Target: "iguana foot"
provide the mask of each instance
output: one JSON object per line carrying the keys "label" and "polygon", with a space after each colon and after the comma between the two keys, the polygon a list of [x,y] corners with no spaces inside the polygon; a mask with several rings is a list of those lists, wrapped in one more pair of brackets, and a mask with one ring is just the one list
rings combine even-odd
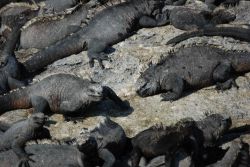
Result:
{"label": "iguana foot", "polygon": [[167,92],[169,93],[162,93],[161,96],[162,97],[161,101],[168,101],[172,102],[178,99],[179,97],[178,98],[176,94],[172,92]]}
{"label": "iguana foot", "polygon": [[234,6],[239,5],[240,0],[225,0],[227,1],[223,2],[223,5],[226,7]]}
{"label": "iguana foot", "polygon": [[108,56],[104,53],[102,53],[97,56],[93,56],[89,57],[90,61],[89,59],[89,64],[92,69],[94,66],[94,60],[96,59],[98,62],[101,68],[104,69],[105,68],[102,61],[106,60],[107,62],[109,60]]}
{"label": "iguana foot", "polygon": [[231,88],[232,86],[237,88],[238,90],[239,87],[236,83],[234,79],[231,79],[227,80],[227,81],[223,83],[219,83],[219,81],[216,85],[216,89],[222,91],[226,90]]}
{"label": "iguana foot", "polygon": [[20,161],[19,161],[17,166],[20,167],[30,167],[29,162],[27,161],[35,162],[33,159],[29,158],[29,155],[26,156],[20,159]]}

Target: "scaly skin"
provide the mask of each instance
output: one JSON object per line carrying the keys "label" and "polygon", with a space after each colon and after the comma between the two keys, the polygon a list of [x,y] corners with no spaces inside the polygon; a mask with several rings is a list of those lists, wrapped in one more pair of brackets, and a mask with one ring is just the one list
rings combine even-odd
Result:
{"label": "scaly skin", "polygon": [[102,60],[107,60],[107,56],[105,55],[104,51],[107,47],[119,42],[130,36],[133,32],[139,28],[146,27],[153,27],[165,25],[168,21],[166,12],[162,14],[157,11],[163,7],[164,1],[160,0],[131,0],[133,1],[126,2],[107,8],[99,13],[91,20],[87,26],[70,36],[63,39],[55,44],[44,49],[39,52],[32,55],[24,64],[25,68],[30,72],[36,71],[59,59],[78,53],[88,48],[88,56],[90,61],[90,65],[93,66],[94,64],[94,59],[97,59],[103,68]]}
{"label": "scaly skin", "polygon": [[190,30],[201,29],[207,27],[212,27],[218,24],[225,24],[230,22],[234,20],[236,17],[235,15],[225,10],[219,10],[215,12],[211,12],[196,10],[191,8],[185,7],[175,7],[175,8],[168,12],[170,12],[169,18],[171,26],[172,25],[176,28],[183,30]]}
{"label": "scaly skin", "polygon": [[[129,142],[123,129],[120,125],[106,117],[100,124],[96,126],[93,130],[86,132],[83,131],[80,136],[75,139],[74,140],[73,144],[77,144],[80,151],[81,151],[88,156],[87,158],[92,162],[91,166],[100,166],[100,159],[105,162],[102,165],[102,167],[112,167],[118,158],[119,158],[129,149],[128,144]],[[89,145],[89,143],[95,143],[93,144],[92,144],[95,148],[92,147],[92,149],[86,149]]]}
{"label": "scaly skin", "polygon": [[[30,154],[30,158],[34,160],[34,162],[29,162],[30,167],[60,167],[89,167],[84,164],[85,160],[85,155],[76,148],[71,146],[65,145],[57,145],[41,144],[38,144],[34,145],[29,145],[25,147],[25,151]],[[0,152],[0,160],[1,162],[0,167],[16,167],[16,163],[18,159],[12,151],[6,151],[4,152]]]}
{"label": "scaly skin", "polygon": [[57,113],[67,114],[71,114],[79,111],[86,108],[90,104],[94,102],[102,100],[104,98],[108,98],[116,102],[119,106],[123,107],[125,106],[120,98],[109,88],[98,84],[92,83],[88,80],[84,80],[75,76],[68,74],[55,74],[57,75],[52,75],[35,84],[29,86],[23,89],[15,91],[3,96],[0,96],[0,112],[3,113],[11,110],[18,109],[27,109],[32,107],[38,112],[44,112],[49,109],[51,111]]}
{"label": "scaly skin", "polygon": [[45,121],[45,117],[43,113],[36,113],[26,120],[22,121],[21,121],[17,123],[12,126],[5,132],[1,135],[0,146],[0,151],[5,151],[11,149],[12,149],[19,159],[19,165],[24,164],[24,166],[28,166],[28,161],[34,161],[28,157],[30,156],[25,152],[24,147],[26,143],[27,142],[35,138],[36,131],[44,125]]}
{"label": "scaly skin", "polygon": [[87,14],[87,8],[82,5],[80,5],[70,13],[68,14],[63,14],[50,16],[46,16],[33,19],[37,19],[37,20],[26,27],[22,29],[22,31],[20,39],[20,47],[25,49],[30,48],[34,48],[41,49],[49,46],[58,41],[62,39],[66,36],[72,33],[73,33],[81,28],[80,26],[82,22],[86,20]]}
{"label": "scaly skin", "polygon": [[250,161],[249,149],[249,145],[246,143],[242,142],[238,139],[232,141],[230,146],[223,158],[219,161],[213,164],[207,166],[210,167],[227,167],[231,166],[236,167],[249,167]]}
{"label": "scaly skin", "polygon": [[171,101],[179,99],[182,95],[184,90],[188,87],[189,88],[202,88],[216,83],[217,89],[222,90],[228,89],[233,86],[237,86],[232,76],[233,73],[241,73],[250,71],[250,52],[242,52],[224,51],[221,49],[205,46],[194,46],[196,47],[181,48],[178,52],[172,53],[159,63],[150,67],[142,73],[136,83],[137,88],[137,92],[140,96],[145,97],[160,94],[165,101]]}
{"label": "scaly skin", "polygon": [[208,27],[201,30],[193,31],[184,33],[175,37],[167,42],[167,44],[172,44],[174,45],[178,43],[187,39],[195,37],[208,36],[216,36],[231,37],[240,40],[248,42],[250,42],[250,30],[249,28],[233,27]]}
{"label": "scaly skin", "polygon": [[11,34],[10,33],[8,37],[3,51],[2,53],[5,58],[5,63],[4,67],[0,69],[0,95],[6,93],[12,89],[19,88],[26,85],[24,82],[17,80],[21,78],[21,64],[19,63],[14,55],[14,51],[16,46],[17,41],[19,40],[20,32],[20,27],[18,26],[14,28],[13,27]]}
{"label": "scaly skin", "polygon": [[166,127],[165,128],[161,127],[154,127],[154,126],[148,129],[141,132],[134,137],[132,138],[132,142],[133,150],[131,154],[132,167],[138,167],[140,158],[143,156],[147,159],[151,159],[158,156],[162,155],[166,155],[166,162],[168,162],[165,166],[169,166],[173,165],[173,160],[175,156],[176,151],[184,144],[184,141],[189,141],[189,137],[192,133],[192,129],[195,125],[194,121],[187,120],[183,120],[179,122],[174,126]]}

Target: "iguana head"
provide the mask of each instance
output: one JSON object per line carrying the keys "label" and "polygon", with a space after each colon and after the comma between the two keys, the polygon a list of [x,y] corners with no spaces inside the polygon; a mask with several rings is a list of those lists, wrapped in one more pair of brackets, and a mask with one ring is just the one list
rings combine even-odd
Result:
{"label": "iguana head", "polygon": [[129,1],[135,4],[135,6],[141,7],[143,8],[143,12],[148,15],[151,15],[157,11],[161,10],[164,6],[165,2],[164,0],[131,0]]}
{"label": "iguana head", "polygon": [[40,127],[44,125],[46,120],[46,118],[44,114],[39,112],[32,114],[29,119],[35,127]]}
{"label": "iguana head", "polygon": [[230,117],[228,117],[226,118],[219,114],[213,114],[209,116],[208,117],[209,119],[210,117],[213,122],[213,124],[217,124],[218,128],[216,129],[214,133],[214,137],[218,139],[220,137],[231,127],[232,123],[232,121]]}
{"label": "iguana head", "polygon": [[93,98],[94,101],[99,101],[102,97],[103,99],[103,88],[100,84],[94,83],[91,84],[87,87],[86,92],[83,93],[86,93],[89,98]]}
{"label": "iguana head", "polygon": [[160,85],[157,79],[157,78],[154,73],[152,68],[149,68],[143,73],[141,75],[138,79],[136,83],[136,91],[140,96],[145,97],[154,95],[158,93],[160,89]]}

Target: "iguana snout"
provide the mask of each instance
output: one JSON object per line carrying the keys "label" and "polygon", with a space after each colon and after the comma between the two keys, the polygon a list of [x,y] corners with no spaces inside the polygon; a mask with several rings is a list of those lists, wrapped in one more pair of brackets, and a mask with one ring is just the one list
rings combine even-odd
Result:
{"label": "iguana snout", "polygon": [[157,82],[153,80],[146,79],[142,77],[138,79],[136,83],[136,91],[139,95],[143,97],[150,96],[155,94],[159,88],[159,84],[157,84]]}
{"label": "iguana snout", "polygon": [[89,96],[96,97],[103,97],[103,89],[101,85],[97,84],[92,84],[88,87],[87,91],[87,95]]}
{"label": "iguana snout", "polygon": [[45,122],[47,118],[43,113],[34,113],[33,116],[32,114],[30,118],[29,118],[32,122],[34,124],[38,126],[39,127],[45,124]]}

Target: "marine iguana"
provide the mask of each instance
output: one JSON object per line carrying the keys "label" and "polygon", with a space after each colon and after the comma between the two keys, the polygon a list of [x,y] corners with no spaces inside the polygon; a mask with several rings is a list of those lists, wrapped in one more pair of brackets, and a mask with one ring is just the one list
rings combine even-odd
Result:
{"label": "marine iguana", "polygon": [[[119,42],[131,35],[131,33],[141,27],[153,27],[165,25],[168,21],[167,17],[167,13],[159,13],[159,9],[163,8],[164,2],[163,0],[132,0],[127,2],[126,2],[107,8],[99,13],[91,20],[87,26],[73,34],[59,41],[55,44],[36,53],[31,55],[31,56],[28,60],[23,63],[28,72],[36,71],[59,59],[66,57],[70,55],[78,53],[84,50],[87,44],[89,61],[91,68],[94,64],[94,59],[97,59],[101,66],[103,68],[102,61],[107,60],[107,56],[103,51],[109,46]],[[100,32],[100,28],[102,29]]]}
{"label": "marine iguana", "polygon": [[[99,123],[99,125],[92,130],[88,131],[82,131],[81,135],[75,139],[73,140],[73,144],[77,144],[80,151],[81,151],[87,155],[88,160],[91,160],[93,166],[112,167],[117,159],[119,159],[125,152],[129,150],[130,142],[121,126],[107,117],[103,120],[103,121]],[[92,152],[92,156],[86,148],[89,144],[89,142],[96,143],[96,152]],[[104,163],[100,163],[100,159],[105,162]],[[84,142],[87,141],[86,143]]]}
{"label": "marine iguana", "polygon": [[10,3],[19,2],[30,2],[36,5],[36,4],[35,0],[1,0],[0,3],[0,8],[1,8]]}
{"label": "marine iguana", "polygon": [[34,17],[38,15],[38,8],[37,8],[33,5],[32,5],[25,3],[11,3],[0,9],[1,23],[1,34],[4,35],[4,31],[11,31],[11,30],[13,27],[22,26],[29,20]]}
{"label": "marine iguana", "polygon": [[80,5],[76,7],[69,13],[63,14],[59,14],[47,16],[37,17],[31,20],[25,24],[22,28],[22,30],[20,40],[20,47],[25,49],[30,48],[34,48],[41,49],[47,47],[68,35],[80,29],[81,23],[86,19],[88,11],[87,7],[84,6],[84,5]]}
{"label": "marine iguana", "polygon": [[26,85],[26,83],[18,80],[21,76],[22,67],[20,63],[19,63],[14,55],[14,51],[16,47],[16,44],[19,39],[20,33],[20,27],[18,26],[14,28],[9,36],[8,36],[6,44],[2,53],[2,54],[5,58],[5,65],[4,67],[0,69],[0,95],[5,93],[11,90],[12,89],[19,88]]}
{"label": "marine iguana", "polygon": [[34,18],[29,21],[22,27],[22,31],[20,39],[20,47],[25,49],[30,48],[34,48],[41,49],[47,47],[69,35],[81,29],[82,23],[87,24],[88,20],[94,17],[96,12],[104,9],[99,2],[92,0],[87,3],[81,5],[81,3],[63,13],[56,14],[50,15],[39,16]]}
{"label": "marine iguana", "polygon": [[190,88],[202,88],[216,83],[216,88],[220,90],[224,90],[228,89],[232,86],[238,87],[232,77],[232,74],[237,73],[242,73],[246,72],[250,70],[250,52],[244,52],[224,51],[220,49],[214,47],[202,46],[192,46],[194,47],[182,48],[176,52],[171,52],[167,57],[160,61],[160,63],[151,66],[141,74],[136,83],[137,92],[140,96],[145,97],[155,95],[161,93],[162,101],[171,101],[179,99],[182,95],[184,90]]}
{"label": "marine iguana", "polygon": [[232,121],[230,117],[225,117],[219,114],[214,114],[207,116],[203,119],[199,121],[196,121],[196,125],[200,132],[202,132],[201,134],[197,133],[194,129],[194,136],[199,140],[203,147],[210,147],[217,146],[218,144],[219,139],[228,131],[232,124]]}
{"label": "marine iguana", "polygon": [[250,30],[249,28],[237,27],[206,27],[205,29],[188,32],[186,32],[173,38],[166,43],[168,44],[172,44],[174,45],[189,38],[195,37],[206,36],[216,36],[231,37],[240,40],[248,42],[250,42]]}
{"label": "marine iguana", "polygon": [[207,166],[210,167],[227,167],[231,166],[236,167],[249,167],[250,161],[249,149],[249,145],[248,144],[243,142],[238,139],[232,141],[229,148],[223,158],[217,162],[213,164]]}
{"label": "marine iguana", "polygon": [[183,30],[188,30],[201,29],[205,27],[212,27],[218,24],[223,24],[228,23],[236,19],[236,15],[224,9],[218,10],[211,12],[207,11],[203,11],[186,7],[176,7],[171,10],[167,11],[170,13],[169,16],[170,24],[174,26],[176,28]]}
{"label": "marine iguana", "polygon": [[71,114],[86,108],[90,104],[101,100],[104,98],[108,98],[112,100],[118,104],[122,108],[127,108],[123,102],[115,93],[112,89],[106,86],[102,86],[96,83],[93,83],[86,79],[82,79],[72,75],[68,74],[56,74],[48,77],[35,84],[25,87],[27,88],[17,90],[5,95],[0,96],[0,110],[1,114],[8,111],[16,109],[25,109],[33,107],[35,111],[40,112],[44,112],[48,109],[53,112],[57,113],[61,113],[66,115]]}
{"label": "marine iguana", "polygon": [[175,156],[176,151],[182,147],[185,141],[192,139],[188,137],[192,134],[192,129],[195,125],[195,121],[190,121],[190,119],[183,119],[177,123],[173,126],[164,127],[160,126],[153,126],[141,132],[131,139],[133,150],[131,154],[131,157],[132,167],[138,167],[141,156],[145,157],[147,159],[151,159],[158,156],[162,155],[166,155],[165,157],[167,158],[166,162],[168,162],[165,166],[169,166],[173,165],[173,160]]}
{"label": "marine iguana", "polygon": [[[67,145],[42,144],[36,144],[34,145],[28,145],[25,147],[25,151],[29,154],[30,154],[30,158],[34,160],[34,162],[29,162],[29,166],[32,167],[63,167],[92,167],[85,164],[87,160],[85,155],[81,152],[75,147]],[[10,151],[0,152],[0,167],[16,167],[16,163],[18,159],[14,153],[12,152],[14,151],[8,150]]]}
{"label": "marine iguana", "polygon": [[44,125],[45,121],[45,117],[43,113],[34,113],[31,117],[26,120],[18,122],[8,129],[5,133],[1,135],[0,146],[0,151],[5,151],[11,149],[12,149],[19,159],[18,165],[23,164],[28,167],[28,161],[33,161],[26,152],[25,153],[24,147],[27,141],[34,139],[36,131]]}

